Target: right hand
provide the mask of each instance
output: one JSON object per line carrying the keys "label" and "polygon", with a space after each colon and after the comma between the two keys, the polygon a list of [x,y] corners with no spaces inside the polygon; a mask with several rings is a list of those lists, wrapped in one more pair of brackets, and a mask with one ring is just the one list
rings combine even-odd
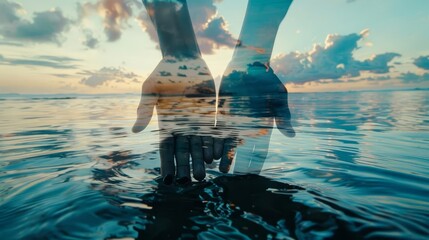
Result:
{"label": "right hand", "polygon": [[[235,154],[235,148],[237,147],[237,154],[234,172],[239,173],[259,173],[262,167],[268,153],[269,142],[274,121],[282,134],[288,137],[295,137],[295,132],[291,124],[291,116],[288,104],[288,93],[286,88],[274,73],[270,67],[258,62],[238,67],[231,63],[222,79],[219,94],[219,99],[217,121],[218,128],[223,129],[226,139],[223,144],[223,154],[220,165],[221,172],[228,172]],[[219,145],[215,145],[215,149],[221,147]]]}

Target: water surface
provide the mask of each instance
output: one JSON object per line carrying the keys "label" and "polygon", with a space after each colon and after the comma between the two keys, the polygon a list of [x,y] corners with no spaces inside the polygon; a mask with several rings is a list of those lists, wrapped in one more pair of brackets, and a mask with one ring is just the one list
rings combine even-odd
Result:
{"label": "water surface", "polygon": [[260,176],[254,175],[237,176],[220,174],[214,165],[208,169],[207,181],[184,187],[170,187],[158,184],[159,170],[159,158],[157,150],[157,123],[155,118],[142,134],[132,134],[130,130],[135,118],[135,110],[140,96],[131,95],[17,96],[0,98],[0,235],[10,239],[169,239],[213,239],[217,238],[240,239],[380,239],[423,239],[429,235],[429,166],[428,162],[429,124],[429,91],[393,91],[388,92],[312,93],[290,94],[289,101],[297,137],[290,139],[274,130],[266,163]]}

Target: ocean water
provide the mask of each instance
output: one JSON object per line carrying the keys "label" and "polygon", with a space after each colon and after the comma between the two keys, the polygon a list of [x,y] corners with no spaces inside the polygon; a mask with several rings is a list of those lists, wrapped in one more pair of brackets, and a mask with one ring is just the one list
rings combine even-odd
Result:
{"label": "ocean water", "polygon": [[274,129],[267,158],[261,175],[246,175],[220,174],[215,166],[207,169],[208,175],[205,182],[182,187],[165,186],[159,183],[159,158],[157,148],[157,123],[155,118],[142,134],[132,134],[130,129],[135,119],[135,112],[139,99],[138,95],[0,96],[0,239],[252,239],[426,239],[429,235],[429,91],[387,91],[382,92],[306,93],[290,94],[289,98],[296,138],[286,138]]}

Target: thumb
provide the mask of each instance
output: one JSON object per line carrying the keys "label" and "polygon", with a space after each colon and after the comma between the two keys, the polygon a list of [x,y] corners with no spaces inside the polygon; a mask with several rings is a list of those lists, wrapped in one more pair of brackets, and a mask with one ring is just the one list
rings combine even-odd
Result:
{"label": "thumb", "polygon": [[288,106],[287,95],[287,94],[285,95],[281,101],[282,102],[275,105],[277,105],[274,110],[275,110],[275,119],[276,125],[280,132],[284,135],[288,137],[295,137],[296,134],[294,129],[291,123],[291,114]]}
{"label": "thumb", "polygon": [[290,116],[288,120],[287,117],[276,117],[275,119],[277,127],[282,134],[288,137],[295,137],[296,134],[291,123],[290,118]]}
{"label": "thumb", "polygon": [[137,133],[142,131],[146,128],[150,121],[152,117],[153,113],[153,109],[156,104],[158,100],[158,96],[147,81],[143,84],[141,98],[139,105],[137,109],[137,118],[132,129],[132,132]]}

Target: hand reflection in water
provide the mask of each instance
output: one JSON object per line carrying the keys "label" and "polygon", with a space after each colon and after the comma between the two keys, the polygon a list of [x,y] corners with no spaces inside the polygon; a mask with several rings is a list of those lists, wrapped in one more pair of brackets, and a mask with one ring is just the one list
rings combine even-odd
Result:
{"label": "hand reflection in water", "polygon": [[[288,105],[288,93],[284,85],[274,73],[269,64],[278,28],[288,10],[292,0],[249,0],[245,18],[239,39],[239,43],[236,47],[233,57],[223,76],[219,92],[218,117],[217,125],[227,137],[223,144],[223,153],[219,168],[223,172],[228,172],[236,153],[235,173],[260,173],[268,152],[269,142],[274,120],[281,133],[288,137],[295,137],[295,132],[290,122],[291,116]],[[215,149],[222,148],[222,143],[216,143]]]}
{"label": "hand reflection in water", "polygon": [[177,183],[186,183],[190,181],[190,156],[192,159],[193,177],[198,180],[203,180],[205,176],[205,163],[213,162],[213,141],[210,130],[214,127],[216,94],[213,78],[201,56],[195,37],[186,3],[186,1],[144,0],[143,2],[157,31],[163,58],[154,71],[143,84],[141,99],[137,112],[137,119],[132,132],[140,132],[149,124],[155,105],[158,116],[160,143],[161,173],[165,184],[171,184],[177,176]]}

